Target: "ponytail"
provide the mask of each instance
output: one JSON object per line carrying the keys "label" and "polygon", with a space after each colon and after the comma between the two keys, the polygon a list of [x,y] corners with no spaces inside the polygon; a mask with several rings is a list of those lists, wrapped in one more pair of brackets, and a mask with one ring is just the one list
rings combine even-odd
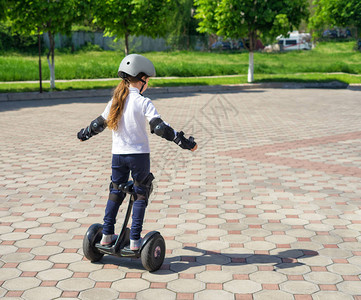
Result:
{"label": "ponytail", "polygon": [[123,79],[114,90],[112,103],[109,114],[107,120],[107,127],[112,130],[117,130],[119,121],[122,115],[126,100],[127,97],[129,93],[129,80],[125,79]]}
{"label": "ponytail", "polygon": [[127,75],[118,85],[115,89],[113,93],[113,98],[112,103],[109,114],[107,120],[107,127],[112,130],[117,130],[118,128],[119,120],[121,119],[125,104],[127,98],[129,94],[129,87],[130,83],[135,83],[141,80],[145,85],[145,81],[141,78],[146,77],[150,77],[141,72],[135,77]]}

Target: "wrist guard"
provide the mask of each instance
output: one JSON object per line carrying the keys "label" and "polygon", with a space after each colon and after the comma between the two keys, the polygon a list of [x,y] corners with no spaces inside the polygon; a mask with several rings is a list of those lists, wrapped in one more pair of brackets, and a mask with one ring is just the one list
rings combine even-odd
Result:
{"label": "wrist guard", "polygon": [[191,135],[188,139],[184,137],[184,132],[180,131],[182,132],[178,132],[176,137],[173,141],[183,149],[185,149],[192,150],[196,145],[196,144],[193,137]]}

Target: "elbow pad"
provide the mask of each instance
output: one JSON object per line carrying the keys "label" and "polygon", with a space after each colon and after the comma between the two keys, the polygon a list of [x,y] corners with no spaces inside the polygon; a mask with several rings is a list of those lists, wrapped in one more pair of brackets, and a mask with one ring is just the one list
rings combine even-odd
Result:
{"label": "elbow pad", "polygon": [[159,136],[169,141],[173,141],[175,137],[174,129],[165,123],[163,121],[161,118],[154,118],[149,122],[150,126],[151,133],[154,133]]}
{"label": "elbow pad", "polygon": [[106,120],[101,116],[99,116],[99,117],[92,121],[89,127],[90,136],[93,136],[101,132],[107,127]]}

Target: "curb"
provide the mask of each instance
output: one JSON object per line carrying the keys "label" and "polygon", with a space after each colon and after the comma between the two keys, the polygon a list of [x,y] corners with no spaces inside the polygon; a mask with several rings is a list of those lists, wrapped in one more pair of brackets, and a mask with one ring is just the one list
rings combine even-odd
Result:
{"label": "curb", "polygon": [[[299,83],[291,82],[287,83],[283,82],[258,83],[250,84],[228,85],[198,86],[161,87],[150,88],[146,91],[148,95],[156,94],[179,93],[213,92],[222,91],[238,91],[252,89],[272,88],[283,89],[305,89],[309,88],[324,89],[340,89],[361,90],[361,84],[348,84],[337,81],[331,81],[333,82],[319,83]],[[36,92],[12,93],[6,93],[0,94],[0,102],[15,101],[38,100],[53,100],[60,99],[83,98],[106,97],[111,99],[112,89],[98,89],[96,90],[87,90],[65,91],[46,92],[42,93]]]}

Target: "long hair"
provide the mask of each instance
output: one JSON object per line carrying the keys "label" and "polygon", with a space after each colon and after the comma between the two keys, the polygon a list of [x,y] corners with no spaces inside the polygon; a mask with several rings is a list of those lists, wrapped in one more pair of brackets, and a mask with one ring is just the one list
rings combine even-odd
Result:
{"label": "long hair", "polygon": [[106,121],[107,123],[107,127],[112,130],[118,130],[119,120],[121,119],[125,104],[127,98],[129,94],[129,87],[130,83],[135,83],[146,74],[140,73],[135,77],[129,76],[123,79],[114,90],[112,103],[108,117]]}

